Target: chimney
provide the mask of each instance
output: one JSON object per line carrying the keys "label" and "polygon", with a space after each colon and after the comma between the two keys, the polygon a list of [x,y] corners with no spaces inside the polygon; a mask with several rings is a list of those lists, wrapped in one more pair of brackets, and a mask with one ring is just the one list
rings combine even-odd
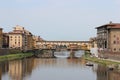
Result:
{"label": "chimney", "polygon": [[109,24],[112,24],[112,21],[110,21]]}

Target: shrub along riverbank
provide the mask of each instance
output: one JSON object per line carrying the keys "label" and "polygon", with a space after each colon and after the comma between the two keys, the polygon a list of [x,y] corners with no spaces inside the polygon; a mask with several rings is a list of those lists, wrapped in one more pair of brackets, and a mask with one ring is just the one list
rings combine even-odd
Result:
{"label": "shrub along riverbank", "polygon": [[20,53],[16,54],[12,54],[4,55],[0,56],[0,61],[12,60],[24,58],[33,56],[33,54],[31,53]]}

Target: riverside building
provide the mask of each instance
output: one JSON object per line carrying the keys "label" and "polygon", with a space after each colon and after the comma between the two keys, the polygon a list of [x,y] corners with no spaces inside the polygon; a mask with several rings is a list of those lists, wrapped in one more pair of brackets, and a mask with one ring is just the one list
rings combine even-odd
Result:
{"label": "riverside building", "polygon": [[32,49],[33,42],[33,38],[32,35],[33,37],[32,33],[24,29],[24,27],[17,25],[15,26],[17,27],[14,27],[13,31],[9,32],[9,48],[15,48],[19,49],[26,50]]}
{"label": "riverside building", "polygon": [[111,23],[107,24],[96,27],[97,31],[97,44],[98,48],[103,50],[106,51],[104,50],[108,51],[115,52],[120,52],[120,23],[115,23],[109,22]]}
{"label": "riverside building", "polygon": [[2,48],[3,42],[3,34],[2,30],[4,29],[0,28],[0,48]]}

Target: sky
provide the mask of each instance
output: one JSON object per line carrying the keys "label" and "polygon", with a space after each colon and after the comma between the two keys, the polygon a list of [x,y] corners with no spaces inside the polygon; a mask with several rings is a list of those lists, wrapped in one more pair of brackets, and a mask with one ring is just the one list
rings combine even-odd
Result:
{"label": "sky", "polygon": [[28,30],[35,35],[40,36],[44,39],[47,40],[63,40],[70,41],[68,40],[79,41],[88,40],[92,37],[96,37],[96,31],[95,27],[101,26],[101,25],[109,23],[111,21],[114,23],[120,23],[120,0],[0,0],[0,27],[4,29],[3,30],[4,32],[8,32],[12,31],[14,26],[19,25],[25,27],[26,30]]}

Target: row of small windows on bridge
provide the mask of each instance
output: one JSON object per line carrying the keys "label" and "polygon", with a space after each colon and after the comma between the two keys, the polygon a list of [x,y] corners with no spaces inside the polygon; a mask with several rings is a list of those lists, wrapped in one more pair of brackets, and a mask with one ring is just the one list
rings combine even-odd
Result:
{"label": "row of small windows on bridge", "polygon": [[68,45],[39,45],[37,46],[45,47],[49,46],[54,47],[89,47],[86,45],[78,45],[74,46]]}
{"label": "row of small windows on bridge", "polygon": [[75,43],[68,43],[70,44],[66,43],[68,44],[64,43],[36,43],[39,45],[90,45],[87,43],[79,43],[81,44]]}

